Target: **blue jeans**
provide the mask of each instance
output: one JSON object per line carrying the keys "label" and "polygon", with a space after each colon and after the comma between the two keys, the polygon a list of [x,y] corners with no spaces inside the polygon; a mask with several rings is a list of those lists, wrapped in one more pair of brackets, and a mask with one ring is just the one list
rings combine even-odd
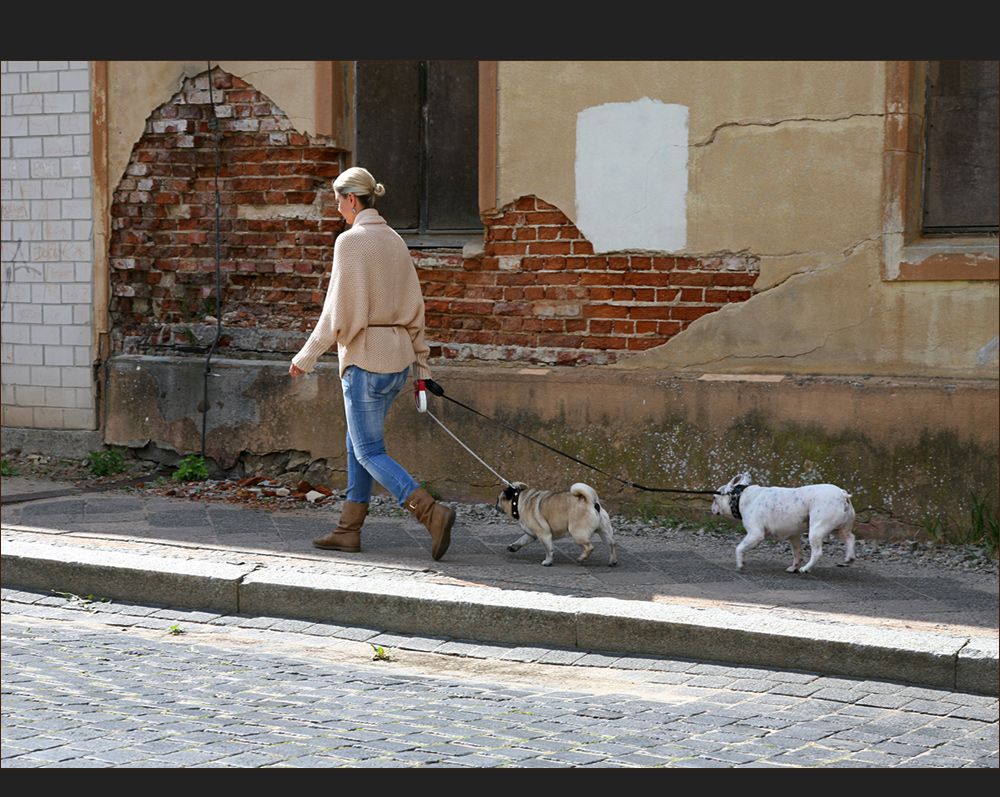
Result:
{"label": "blue jeans", "polygon": [[397,373],[385,374],[369,372],[356,366],[348,366],[342,378],[342,382],[347,429],[348,486],[347,501],[369,504],[375,480],[389,490],[401,506],[419,485],[402,467],[387,455],[384,443],[384,421],[393,402],[405,383],[409,368]]}

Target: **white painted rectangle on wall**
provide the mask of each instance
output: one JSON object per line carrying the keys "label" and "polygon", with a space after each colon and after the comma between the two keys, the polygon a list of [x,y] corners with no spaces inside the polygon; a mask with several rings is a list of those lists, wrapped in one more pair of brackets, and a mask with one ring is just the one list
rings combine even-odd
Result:
{"label": "white painted rectangle on wall", "polygon": [[669,104],[645,98],[634,102],[605,104],[586,109],[578,114],[575,169],[576,185],[577,225],[598,253],[626,250],[645,250],[671,252],[683,250],[686,244],[686,198],[688,182],[688,107],[683,105]]}

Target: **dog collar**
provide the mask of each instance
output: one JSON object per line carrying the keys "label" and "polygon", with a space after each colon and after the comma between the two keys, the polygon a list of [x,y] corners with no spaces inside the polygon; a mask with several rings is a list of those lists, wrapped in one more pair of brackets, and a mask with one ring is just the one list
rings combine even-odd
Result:
{"label": "dog collar", "polygon": [[513,489],[513,496],[511,502],[511,515],[514,520],[519,520],[519,502],[520,490]]}
{"label": "dog collar", "polygon": [[742,493],[748,485],[738,485],[731,492],[729,501],[731,512],[734,518],[741,520],[742,516],[739,510],[739,503]]}

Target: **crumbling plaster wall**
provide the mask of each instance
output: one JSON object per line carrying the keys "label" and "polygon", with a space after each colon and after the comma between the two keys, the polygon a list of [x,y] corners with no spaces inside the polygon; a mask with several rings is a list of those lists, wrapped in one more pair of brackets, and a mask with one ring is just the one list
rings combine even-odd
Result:
{"label": "crumbling plaster wall", "polygon": [[[768,206],[781,197],[782,184],[801,157],[788,148],[788,137],[777,140],[767,138],[767,132],[792,126],[829,129],[825,139],[843,149],[832,137],[839,135],[839,121],[868,119],[881,131],[884,77],[879,62],[540,62],[504,61],[499,63],[499,204],[506,204],[519,196],[534,194],[561,208],[575,221],[574,140],[578,113],[603,104],[648,99],[687,106],[691,163],[693,204],[688,200],[689,251],[712,253],[722,243],[736,251],[746,246],[768,253],[769,230],[748,219],[747,214],[774,213]],[[733,235],[720,242],[718,219],[750,236],[738,246],[732,248]],[[808,167],[810,183],[828,179],[824,174],[841,166],[819,162]],[[748,208],[734,188],[757,193],[756,203]],[[707,158],[722,166],[721,180],[701,165]],[[629,197],[608,197],[609,210],[629,201]],[[614,156],[613,142],[609,142],[608,158]],[[771,172],[774,179],[760,180]],[[700,194],[708,201],[697,203]]]}
{"label": "crumbling plaster wall", "polygon": [[950,379],[997,378],[996,336],[998,325],[997,283],[967,282],[888,284],[879,279],[880,251],[877,243],[870,243],[831,269],[795,274],[776,289],[759,293],[752,308],[727,307],[677,336],[669,344],[619,364],[630,369],[660,368],[696,372],[888,375],[924,376]]}
{"label": "crumbling plaster wall", "polygon": [[[150,112],[179,90],[184,80],[206,71],[207,61],[108,61],[108,156],[110,183],[113,187],[123,175],[134,145],[141,137]],[[212,61],[212,66],[241,77],[275,102],[288,117],[293,128],[299,132],[308,135],[316,133],[316,69],[314,61],[235,61]]]}
{"label": "crumbling plaster wall", "polygon": [[[213,68],[210,94],[208,72],[184,80],[179,91],[150,115],[143,134],[132,150],[126,174],[114,189],[109,251],[113,351],[118,352],[196,342],[188,325],[217,310],[215,224],[219,223],[218,280],[223,284],[222,321],[229,328],[261,327],[285,331],[297,329],[303,338],[317,315],[323,299],[331,249],[342,224],[331,198],[330,180],[338,174],[340,150],[327,145],[325,137],[309,138],[292,129],[287,116],[266,97],[238,77]],[[217,153],[211,136],[212,121],[217,118],[220,139]],[[219,344],[230,347],[232,336],[222,335]]]}
{"label": "crumbling plaster wall", "polygon": [[[341,226],[323,178],[334,176],[342,151],[330,146],[328,137],[302,135],[275,102],[242,78],[215,67],[213,95],[204,71],[182,80],[175,95],[151,112],[112,196],[110,242],[112,352],[166,354],[172,349],[206,345],[198,321],[215,311],[211,117],[219,118],[221,134],[219,184],[224,333],[219,346],[242,351],[244,343],[257,355],[296,350],[320,311],[330,249]],[[553,364],[608,364],[664,342],[700,316],[749,297],[758,269],[753,257],[674,258],[662,251],[602,255],[561,210],[535,197],[523,197],[488,214],[483,247],[466,258],[457,251],[414,252],[426,300],[432,356],[457,361],[471,360]],[[687,183],[686,110],[667,107],[672,144],[660,150],[677,157],[671,196],[683,206]],[[645,137],[647,119],[657,123],[665,106],[647,101],[636,116],[620,116],[621,103],[606,115],[623,134]],[[636,159],[638,178],[656,186],[641,157]],[[598,125],[593,139],[598,157],[607,133]],[[234,331],[250,327],[266,331],[253,340]],[[632,230],[642,232],[648,218],[636,217]],[[605,214],[597,204],[594,222],[602,226]],[[653,233],[650,247],[661,240]]]}
{"label": "crumbling plaster wall", "polygon": [[[589,107],[647,99],[689,107],[689,179],[686,210],[687,238],[682,254],[693,256],[740,254],[760,259],[754,298],[703,317],[667,343],[616,364],[619,368],[762,373],[860,374],[995,379],[1000,373],[997,356],[998,292],[996,280],[885,283],[882,277],[886,80],[885,62],[501,62],[499,66],[499,202],[532,193],[562,208],[575,221],[576,194],[573,138],[578,115]],[[627,211],[636,198],[618,191],[606,198],[608,216]],[[615,157],[615,142],[608,141],[608,157]]]}
{"label": "crumbling plaster wall", "polygon": [[[996,284],[883,283],[880,274],[881,165],[883,134],[881,68],[878,64],[800,65],[790,64],[562,65],[500,64],[500,130],[499,209],[531,196],[575,218],[573,139],[577,112],[598,102],[655,96],[661,101],[690,103],[690,188],[687,198],[687,243],[677,259],[743,258],[760,264],[755,296],[700,318],[666,345],[626,361],[646,373],[616,374],[604,368],[435,367],[435,375],[456,396],[589,460],[609,464],[646,483],[681,483],[702,487],[729,479],[737,466],[756,468],[755,475],[784,482],[822,477],[865,486],[871,495],[890,494],[905,475],[910,493],[878,514],[918,519],[920,508],[960,512],[954,479],[984,492],[996,483],[996,387],[945,382],[877,386],[866,380],[839,379],[834,390],[818,379],[723,383],[695,379],[704,371],[853,374],[866,373],[955,375],[960,334],[974,342],[996,321]],[[217,363],[208,423],[208,453],[228,468],[241,453],[303,452],[342,476],[342,414],[335,363],[326,363],[302,385],[288,381],[285,361]],[[149,439],[182,451],[198,450],[202,361],[117,358],[110,365],[108,442],[142,447]],[[470,474],[459,451],[401,402],[394,412],[388,436],[400,448],[400,460],[448,494],[488,497],[495,485],[490,474]],[[500,453],[505,468],[527,468],[541,478],[591,478],[540,458],[537,451],[483,432],[481,422],[442,414],[478,451]],[[269,97],[305,130],[314,82],[304,76],[303,86],[271,88]],[[665,456],[674,451],[711,454],[712,462],[701,471],[678,459],[676,473],[664,473]],[[153,91],[157,103],[176,90],[180,78]],[[662,368],[687,371],[682,390]],[[732,449],[732,433],[747,435],[749,442]],[[468,285],[455,286],[459,297],[476,299]],[[927,504],[925,485],[943,491]],[[610,214],[627,196],[608,197]],[[684,439],[670,437],[672,428],[687,429]],[[615,412],[596,413],[606,402]],[[203,71],[192,61],[190,75]]]}

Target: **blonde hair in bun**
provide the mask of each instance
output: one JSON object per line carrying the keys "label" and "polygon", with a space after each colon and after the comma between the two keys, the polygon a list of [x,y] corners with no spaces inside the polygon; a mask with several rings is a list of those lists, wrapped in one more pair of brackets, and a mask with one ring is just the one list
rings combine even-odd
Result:
{"label": "blonde hair in bun", "polygon": [[359,167],[352,167],[339,176],[334,183],[334,188],[337,193],[342,196],[350,194],[356,195],[365,208],[371,208],[375,206],[375,198],[385,195],[385,188],[383,184],[375,181],[374,177],[366,169]]}

